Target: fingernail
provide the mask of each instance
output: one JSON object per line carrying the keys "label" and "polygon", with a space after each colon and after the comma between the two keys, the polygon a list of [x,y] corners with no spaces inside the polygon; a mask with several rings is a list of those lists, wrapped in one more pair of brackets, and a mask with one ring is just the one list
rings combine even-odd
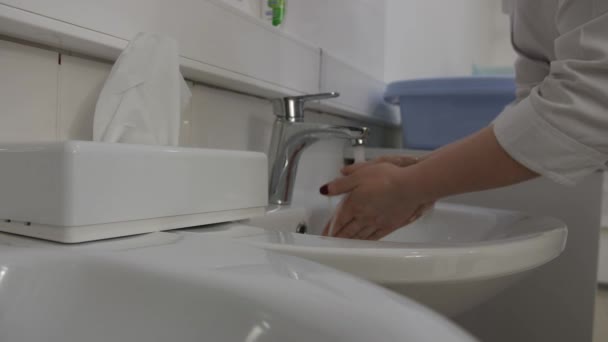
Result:
{"label": "fingernail", "polygon": [[328,184],[324,185],[319,189],[321,190],[319,190],[322,195],[328,195],[328,185],[326,185]]}

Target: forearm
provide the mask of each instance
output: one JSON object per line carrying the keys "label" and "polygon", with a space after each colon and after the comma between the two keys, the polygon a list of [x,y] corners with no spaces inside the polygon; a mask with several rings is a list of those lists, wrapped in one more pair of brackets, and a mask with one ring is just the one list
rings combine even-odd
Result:
{"label": "forearm", "polygon": [[426,200],[433,201],[448,196],[463,193],[483,190],[510,185],[534,178],[538,175],[517,162],[507,154],[498,142],[491,127],[488,127],[471,136],[434,152],[417,164],[404,170],[404,181],[406,187],[415,187]]}

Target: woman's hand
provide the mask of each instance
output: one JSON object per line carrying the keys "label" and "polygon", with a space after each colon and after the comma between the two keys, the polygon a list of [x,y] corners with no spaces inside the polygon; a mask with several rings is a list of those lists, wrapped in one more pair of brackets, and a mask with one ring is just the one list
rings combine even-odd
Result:
{"label": "woman's hand", "polygon": [[388,155],[386,156],[382,156],[373,160],[365,162],[353,164],[342,168],[341,173],[346,176],[351,174],[357,170],[372,165],[382,163],[389,163],[401,167],[407,167],[418,163],[421,159],[413,157],[398,155]]}
{"label": "woman's hand", "polygon": [[[321,188],[321,193],[330,196],[349,193],[338,212],[335,219],[334,236],[344,238],[377,240],[412,222],[422,215],[425,210],[432,206],[433,202],[417,194],[414,186],[409,184],[411,180],[408,174],[406,166],[411,166],[418,161],[414,158],[399,156],[389,156],[380,158],[371,162],[357,164],[345,167],[342,171],[344,177],[339,178]],[[327,236],[328,226],[323,234]]]}

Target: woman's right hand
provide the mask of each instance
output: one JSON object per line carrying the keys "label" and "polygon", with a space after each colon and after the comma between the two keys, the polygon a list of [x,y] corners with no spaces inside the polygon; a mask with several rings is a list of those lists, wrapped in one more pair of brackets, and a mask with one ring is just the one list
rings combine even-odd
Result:
{"label": "woman's right hand", "polygon": [[[425,156],[419,157],[414,157],[402,155],[385,155],[366,162],[349,165],[341,169],[341,173],[345,176],[349,175],[360,169],[371,165],[383,163],[389,163],[401,167],[408,167],[424,160]],[[407,223],[407,225],[417,220],[425,213],[434,207],[435,202],[429,202],[431,203],[426,203],[418,207]]]}
{"label": "woman's right hand", "polygon": [[[400,167],[406,167],[414,165],[424,158],[418,158],[400,155],[388,155],[386,156],[382,156],[373,160],[354,164],[342,168],[341,172],[343,176],[348,176],[361,169],[374,165],[385,163],[391,164]],[[435,205],[434,201],[429,203],[424,203],[417,208],[410,217],[406,224],[410,224],[418,219]],[[322,235],[324,236],[328,236],[330,223],[328,223],[325,228]]]}

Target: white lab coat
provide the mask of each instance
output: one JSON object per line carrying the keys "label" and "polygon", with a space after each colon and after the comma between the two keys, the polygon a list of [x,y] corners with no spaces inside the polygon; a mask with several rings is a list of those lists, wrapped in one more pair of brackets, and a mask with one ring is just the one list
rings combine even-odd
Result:
{"label": "white lab coat", "polygon": [[530,169],[563,184],[573,184],[599,169],[606,169],[608,161],[608,0],[510,0],[511,4],[503,7],[511,13],[513,29],[513,44],[519,55],[516,66],[517,101],[503,111],[494,122],[494,131],[501,146],[516,160]]}

